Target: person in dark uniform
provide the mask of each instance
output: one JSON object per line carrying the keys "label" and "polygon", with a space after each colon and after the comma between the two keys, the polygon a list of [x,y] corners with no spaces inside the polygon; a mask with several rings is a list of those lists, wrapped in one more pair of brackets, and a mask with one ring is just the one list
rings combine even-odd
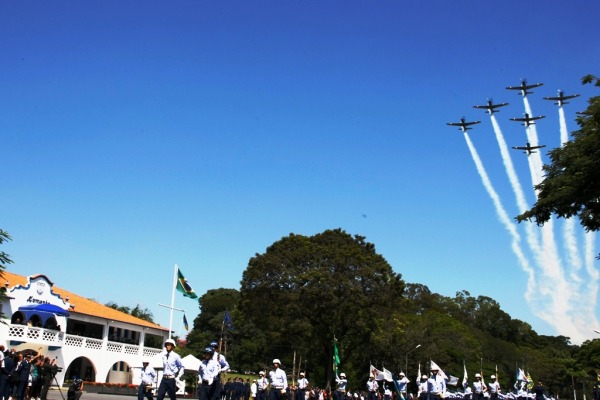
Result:
{"label": "person in dark uniform", "polygon": [[67,400],[79,400],[82,395],[83,389],[83,381],[80,379],[76,379],[69,387],[67,394]]}
{"label": "person in dark uniform", "polygon": [[19,352],[18,358],[17,367],[15,371],[18,376],[17,390],[16,392],[17,396],[17,400],[24,400],[29,381],[30,369],[30,364],[27,358],[25,358],[23,354]]}
{"label": "person in dark uniform", "polygon": [[6,351],[1,361],[0,378],[0,400],[8,400],[10,393],[10,377],[15,365],[9,351]]}
{"label": "person in dark uniform", "polygon": [[545,399],[544,392],[544,387],[542,382],[540,380],[534,388],[533,390],[534,394],[535,392],[536,400],[543,400]]}
{"label": "person in dark uniform", "polygon": [[51,360],[48,356],[44,359],[44,363],[41,370],[42,372],[42,386],[40,396],[40,400],[46,400],[48,391],[50,386],[51,386],[52,380],[58,371],[58,368],[56,364],[57,360],[56,358]]}

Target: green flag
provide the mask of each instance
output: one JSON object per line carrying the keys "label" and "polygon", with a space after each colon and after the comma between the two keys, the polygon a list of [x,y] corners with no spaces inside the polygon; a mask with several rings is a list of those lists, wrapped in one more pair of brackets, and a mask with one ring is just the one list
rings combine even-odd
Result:
{"label": "green flag", "polygon": [[336,374],[337,375],[340,362],[339,351],[336,338],[335,340],[334,338],[334,344],[333,342],[334,347],[333,364],[334,370]]}
{"label": "green flag", "polygon": [[194,299],[198,298],[193,289],[188,283],[187,281],[179,269],[178,270],[178,277],[176,289],[180,292],[186,297],[188,297]]}

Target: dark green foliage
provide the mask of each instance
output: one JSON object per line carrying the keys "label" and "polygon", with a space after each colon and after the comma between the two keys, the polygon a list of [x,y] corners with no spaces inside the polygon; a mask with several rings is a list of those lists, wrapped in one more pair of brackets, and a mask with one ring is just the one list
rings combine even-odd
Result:
{"label": "dark green foliage", "polygon": [[192,353],[199,357],[206,346],[212,342],[222,340],[222,352],[229,354],[233,346],[237,345],[237,341],[230,340],[234,332],[231,332],[223,326],[225,312],[229,312],[234,322],[234,326],[237,325],[237,319],[235,313],[235,307],[239,300],[239,292],[234,289],[221,289],[212,289],[208,291],[198,299],[199,308],[201,312],[194,320],[193,325],[193,329],[187,336],[187,352]]}
{"label": "dark green foliage", "polygon": [[[545,178],[536,188],[539,192],[538,200],[530,210],[518,216],[516,220],[521,221],[534,219],[538,225],[542,225],[555,215],[561,218],[578,217],[582,226],[588,231],[597,231],[600,227],[600,95],[589,99],[589,107],[576,120],[581,129],[572,133],[573,139],[564,146],[553,150],[549,153],[552,164],[544,166]],[[595,86],[600,86],[600,79],[589,74],[581,80],[584,84],[595,82]]]}
{"label": "dark green foliage", "polygon": [[152,312],[147,308],[143,308],[138,304],[133,308],[125,306],[120,306],[116,303],[112,301],[108,301],[105,305],[106,306],[141,319],[150,322],[154,323],[153,316]]}
{"label": "dark green foliage", "polygon": [[[258,254],[251,259],[241,282],[240,315],[256,330],[262,330],[264,334],[264,346],[256,356],[256,361],[265,359],[265,364],[274,358],[280,358],[286,366],[292,365],[294,350],[298,357],[303,357],[318,374],[312,373],[313,382],[323,385],[331,379],[333,349],[332,344],[334,337],[338,338],[342,366],[352,363],[367,370],[369,360],[364,349],[369,348],[371,357],[387,352],[390,342],[381,340],[379,333],[388,331],[391,316],[401,307],[404,283],[382,256],[376,253],[374,245],[365,241],[364,237],[350,235],[337,228],[310,237],[292,234],[271,245],[264,254]],[[401,331],[401,324],[395,322],[393,333]],[[352,372],[345,371],[351,380]]]}
{"label": "dark green foliage", "polygon": [[[433,292],[424,284],[405,284],[373,246],[360,236],[352,236],[339,229],[326,231],[310,237],[292,234],[272,244],[266,251],[251,258],[243,276],[239,292],[233,289],[209,290],[200,300],[201,313],[194,322],[194,330],[188,336],[188,349],[182,349],[182,354],[192,353],[197,354],[208,342],[219,338],[225,311],[229,311],[235,324],[235,332],[224,331],[230,365],[239,371],[257,371],[270,368],[273,357],[281,359],[290,379],[293,371],[298,374],[298,366],[307,372],[311,384],[324,388],[333,382],[332,370],[333,338],[337,338],[340,350],[341,370],[347,374],[350,390],[363,390],[370,363],[380,369],[384,367],[396,374],[407,366],[406,375],[414,382],[420,364],[422,373],[428,373],[429,360],[433,360],[449,374],[462,378],[464,364],[472,378],[477,371],[487,377],[497,373],[501,387],[508,391],[514,384],[517,366],[528,371],[534,380],[542,380],[550,393],[566,398],[572,396],[573,381],[579,390],[586,384],[587,395],[591,397],[591,382],[600,366],[600,340],[586,342],[580,347],[570,344],[569,338],[538,335],[528,323],[511,318],[494,299],[484,296],[473,297],[464,289],[451,298]],[[413,382],[408,389],[416,390]]]}
{"label": "dark green foliage", "polygon": [[[0,251],[0,278],[4,277],[3,276],[2,272],[6,269],[7,265],[13,262],[7,253]],[[0,245],[7,241],[12,240],[11,236],[6,232],[0,228]],[[3,285],[0,289],[0,304],[6,300],[6,289]],[[5,316],[0,312],[0,318],[3,318]]]}

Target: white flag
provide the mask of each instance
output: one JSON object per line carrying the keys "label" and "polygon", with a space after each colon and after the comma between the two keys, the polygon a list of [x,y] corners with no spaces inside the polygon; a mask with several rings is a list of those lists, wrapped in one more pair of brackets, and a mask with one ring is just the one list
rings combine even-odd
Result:
{"label": "white flag", "polygon": [[436,363],[431,360],[430,361],[430,365],[431,363],[430,369],[433,370],[435,370],[434,369],[439,371],[439,375],[443,377],[446,381],[447,380],[449,379],[444,372]]}

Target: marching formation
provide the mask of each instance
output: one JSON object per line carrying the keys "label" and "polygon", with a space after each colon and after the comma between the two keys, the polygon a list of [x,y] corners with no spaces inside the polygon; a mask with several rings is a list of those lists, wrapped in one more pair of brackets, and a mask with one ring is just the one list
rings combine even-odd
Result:
{"label": "marching formation", "polygon": [[[223,382],[220,375],[230,370],[230,366],[224,355],[219,352],[217,341],[212,343],[203,350],[203,357],[198,370],[197,399],[202,400],[327,400],[426,400],[460,399],[465,400],[545,400],[552,399],[540,381],[534,385],[532,379],[519,368],[515,384],[507,390],[502,389],[495,374],[490,375],[487,384],[480,373],[475,374],[475,380],[469,385],[466,369],[461,386],[455,376],[448,377],[436,363],[431,361],[430,373],[421,375],[420,366],[416,386],[416,393],[410,393],[408,384],[412,381],[401,371],[397,378],[393,378],[392,373],[384,368],[382,372],[372,365],[366,383],[351,386],[362,388],[352,392],[345,373],[335,374],[336,388],[330,391],[311,386],[305,372],[299,372],[297,383],[289,384],[286,372],[281,369],[281,361],[275,358],[272,363],[273,367],[268,373],[260,371],[256,379],[231,378]],[[183,374],[183,365],[179,356],[173,350],[175,343],[171,338],[165,342],[163,357],[164,374],[158,387],[158,400],[163,400],[167,393],[171,400],[176,400],[175,380]],[[149,400],[153,400],[152,393],[146,390],[144,377],[139,389],[138,399],[142,400],[145,395]],[[149,374],[149,383],[155,378],[153,369]],[[595,388],[594,393],[600,392]]]}

